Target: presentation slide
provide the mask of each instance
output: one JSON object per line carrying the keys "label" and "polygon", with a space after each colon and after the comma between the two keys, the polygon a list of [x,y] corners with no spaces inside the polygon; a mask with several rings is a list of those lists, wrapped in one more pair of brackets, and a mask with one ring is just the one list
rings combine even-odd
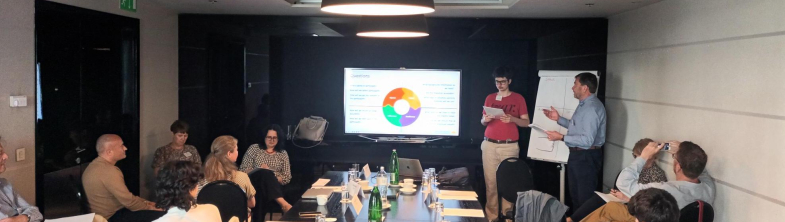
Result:
{"label": "presentation slide", "polygon": [[344,105],[345,133],[350,134],[416,135],[429,136],[459,136],[460,84],[460,70],[404,70],[382,69],[365,69],[345,68]]}

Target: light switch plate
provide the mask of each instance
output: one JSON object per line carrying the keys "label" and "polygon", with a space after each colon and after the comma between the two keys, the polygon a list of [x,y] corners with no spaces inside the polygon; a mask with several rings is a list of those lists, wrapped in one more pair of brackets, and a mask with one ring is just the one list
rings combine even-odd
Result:
{"label": "light switch plate", "polygon": [[25,148],[20,148],[16,150],[16,160],[17,162],[25,160]]}
{"label": "light switch plate", "polygon": [[10,100],[9,98],[11,108],[12,107],[26,107],[27,105],[27,97],[25,96],[10,96]]}

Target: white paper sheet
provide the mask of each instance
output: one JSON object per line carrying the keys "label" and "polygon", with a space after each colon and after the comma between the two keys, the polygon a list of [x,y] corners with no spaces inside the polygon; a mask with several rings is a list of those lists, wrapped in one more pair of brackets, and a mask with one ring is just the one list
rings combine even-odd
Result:
{"label": "white paper sheet", "polygon": [[363,207],[363,205],[359,198],[356,195],[352,198],[351,203],[356,212],[359,214],[360,213]]}
{"label": "white paper sheet", "polygon": [[446,190],[442,190],[439,192],[443,195],[454,196],[465,196],[478,197],[477,193],[473,191],[464,191]]}
{"label": "white paper sheet", "polygon": [[335,192],[341,192],[341,187],[339,186],[323,186],[321,187],[313,187],[310,189],[332,189],[334,193]]}
{"label": "white paper sheet", "polygon": [[444,211],[444,215],[447,216],[469,217],[477,217],[481,218],[485,217],[483,210],[479,209],[465,209],[449,208],[445,208]]}
{"label": "white paper sheet", "polygon": [[370,168],[368,164],[364,165],[362,169],[363,169],[364,177],[365,175],[365,180],[370,181],[371,175],[371,173]]}
{"label": "white paper sheet", "polygon": [[330,179],[325,179],[321,178],[323,179],[319,179],[311,186],[314,187],[322,187],[326,185],[326,184],[330,182]]}
{"label": "white paper sheet", "polygon": [[95,213],[91,213],[89,214],[81,215],[69,217],[60,218],[56,219],[47,219],[44,221],[49,222],[92,222],[95,216]]}
{"label": "white paper sheet", "polygon": [[602,192],[595,191],[595,193],[601,197],[601,198],[607,202],[614,202],[627,203],[627,201],[622,200],[610,194],[600,193]]}
{"label": "white paper sheet", "polygon": [[449,195],[439,194],[439,199],[448,200],[460,200],[473,201],[477,201],[477,198],[472,196],[465,196],[453,195]]}
{"label": "white paper sheet", "polygon": [[484,110],[486,114],[491,116],[494,118],[498,118],[505,115],[504,111],[502,109],[490,107],[483,106]]}

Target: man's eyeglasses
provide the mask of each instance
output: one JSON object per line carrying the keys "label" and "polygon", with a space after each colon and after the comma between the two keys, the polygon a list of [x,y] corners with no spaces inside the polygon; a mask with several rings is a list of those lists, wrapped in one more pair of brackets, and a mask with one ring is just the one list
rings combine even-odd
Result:
{"label": "man's eyeglasses", "polygon": [[276,140],[279,138],[277,137],[267,136],[266,139],[269,140]]}
{"label": "man's eyeglasses", "polygon": [[496,79],[495,84],[500,85],[508,84],[510,82],[507,80],[503,80],[501,81],[497,80]]}

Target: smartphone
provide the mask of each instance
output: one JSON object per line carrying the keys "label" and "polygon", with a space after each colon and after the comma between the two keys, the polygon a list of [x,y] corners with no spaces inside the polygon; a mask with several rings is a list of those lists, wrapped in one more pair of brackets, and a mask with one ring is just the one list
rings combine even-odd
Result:
{"label": "smartphone", "polygon": [[663,147],[661,151],[666,151],[670,150],[670,144],[668,143],[664,143]]}

